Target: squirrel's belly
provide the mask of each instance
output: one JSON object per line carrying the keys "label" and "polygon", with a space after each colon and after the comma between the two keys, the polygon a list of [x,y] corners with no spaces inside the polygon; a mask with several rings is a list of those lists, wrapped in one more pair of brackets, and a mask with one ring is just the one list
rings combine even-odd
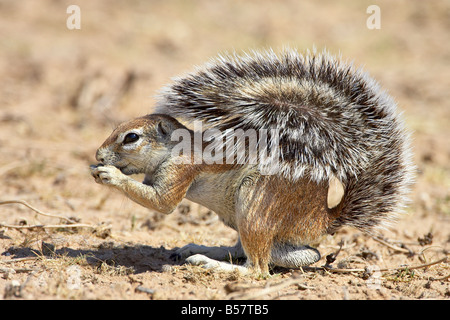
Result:
{"label": "squirrel's belly", "polygon": [[242,174],[242,171],[238,170],[229,170],[225,172],[214,173],[206,172],[199,174],[192,185],[188,190],[186,194],[187,199],[202,205],[215,212],[224,223],[232,228],[236,228],[235,221],[235,212],[236,192],[239,186]]}

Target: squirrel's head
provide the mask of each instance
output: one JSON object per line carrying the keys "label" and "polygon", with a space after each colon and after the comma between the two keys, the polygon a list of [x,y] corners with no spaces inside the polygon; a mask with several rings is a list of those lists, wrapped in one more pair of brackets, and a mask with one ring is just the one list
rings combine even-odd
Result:
{"label": "squirrel's head", "polygon": [[170,155],[172,145],[171,136],[173,131],[185,127],[172,117],[165,115],[153,114],[137,118],[120,124],[105,141],[96,152],[96,159],[104,165],[111,165],[117,167],[125,174],[152,173],[156,167]]}

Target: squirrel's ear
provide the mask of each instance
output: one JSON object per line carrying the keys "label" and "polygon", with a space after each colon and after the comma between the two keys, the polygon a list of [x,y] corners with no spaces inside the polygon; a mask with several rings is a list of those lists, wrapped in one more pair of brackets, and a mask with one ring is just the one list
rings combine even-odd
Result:
{"label": "squirrel's ear", "polygon": [[166,121],[162,120],[157,123],[156,128],[158,136],[159,136],[164,139],[169,138],[172,130],[171,124]]}

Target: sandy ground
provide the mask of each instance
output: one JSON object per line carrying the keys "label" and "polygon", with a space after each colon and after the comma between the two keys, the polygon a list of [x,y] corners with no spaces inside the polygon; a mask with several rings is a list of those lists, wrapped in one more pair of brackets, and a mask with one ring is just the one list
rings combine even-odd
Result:
{"label": "sandy ground", "polygon": [[[369,2],[363,1],[144,1],[76,1],[81,9],[81,30],[69,30],[66,25],[68,1],[0,1],[0,201],[21,200],[42,211],[56,216],[44,216],[19,203],[0,205],[0,299],[450,299],[448,254],[450,242],[450,3],[446,1],[378,1],[381,12],[381,29],[367,29]],[[164,216],[141,207],[118,193],[96,184],[90,176],[88,166],[95,162],[94,152],[118,122],[152,112],[155,94],[172,77],[186,72],[221,52],[272,47],[279,50],[286,44],[304,50],[311,47],[326,48],[364,66],[395,98],[413,134],[413,147],[419,172],[408,213],[391,231],[384,233],[384,243],[350,229],[344,229],[323,241],[319,248],[324,258],[310,268],[302,270],[274,269],[270,278],[262,279],[215,272],[173,261],[170,257],[174,250],[191,242],[206,245],[233,245],[237,238],[236,233],[220,223],[213,212],[186,201],[172,215]],[[341,246],[330,271],[323,270],[327,255],[337,252]],[[62,226],[75,222],[81,227]]]}

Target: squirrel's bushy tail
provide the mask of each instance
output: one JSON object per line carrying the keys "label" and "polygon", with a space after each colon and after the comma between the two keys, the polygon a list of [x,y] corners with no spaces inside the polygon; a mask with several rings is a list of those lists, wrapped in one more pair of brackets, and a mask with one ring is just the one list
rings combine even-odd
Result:
{"label": "squirrel's bushy tail", "polygon": [[413,181],[415,168],[411,161],[411,154],[408,142],[408,133],[401,128],[401,123],[397,121],[392,126],[389,136],[384,139],[379,151],[371,154],[368,166],[355,177],[350,176],[344,187],[344,195],[342,201],[342,208],[340,216],[329,226],[328,232],[333,233],[343,226],[352,226],[370,234],[376,234],[377,229],[389,226],[404,210],[409,201],[408,196]]}
{"label": "squirrel's bushy tail", "polygon": [[[289,49],[278,55],[271,51],[240,56],[234,55],[221,56],[189,75],[177,79],[162,92],[156,111],[189,121],[202,120],[205,126],[224,131],[232,129],[278,129],[278,141],[280,157],[279,175],[292,180],[307,176],[316,181],[324,181],[336,177],[343,183],[345,190],[341,213],[331,225],[328,232],[333,232],[343,225],[351,225],[370,233],[371,228],[391,219],[404,206],[413,175],[413,168],[408,142],[408,135],[397,112],[395,102],[381,90],[376,82],[362,71],[326,53],[308,53],[304,55]],[[273,146],[269,140],[268,147]]]}

